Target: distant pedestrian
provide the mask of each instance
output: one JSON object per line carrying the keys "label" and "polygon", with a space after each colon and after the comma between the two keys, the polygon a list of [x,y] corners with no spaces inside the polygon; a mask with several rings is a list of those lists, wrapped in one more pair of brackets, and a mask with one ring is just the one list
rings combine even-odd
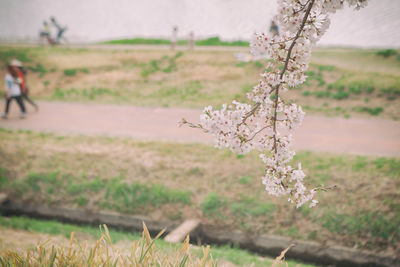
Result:
{"label": "distant pedestrian", "polygon": [[25,118],[26,112],[24,104],[22,98],[21,93],[21,89],[20,85],[22,82],[18,75],[17,68],[18,67],[14,67],[9,64],[8,66],[7,64],[7,72],[5,76],[5,92],[6,102],[5,111],[2,115],[2,118],[6,119],[8,115],[10,104],[14,98],[17,102],[21,110],[20,118]]}
{"label": "distant pedestrian", "polygon": [[51,17],[50,19],[52,24],[57,28],[57,34],[55,39],[55,43],[57,44],[61,43],[60,42],[62,38],[66,43],[67,41],[67,40],[63,35],[64,33],[67,29],[67,27],[63,27],[56,21],[55,17]]}
{"label": "distant pedestrian", "polygon": [[35,111],[38,111],[38,106],[29,96],[29,88],[27,82],[27,71],[23,66],[21,62],[16,59],[15,59],[9,64],[12,66],[17,68],[18,77],[21,79],[21,83],[20,86],[21,90],[21,94],[22,98],[31,104],[35,109]]}
{"label": "distant pedestrian", "polygon": [[188,41],[189,45],[189,50],[193,50],[195,45],[195,38],[194,33],[192,30],[189,34],[189,43]]}
{"label": "distant pedestrian", "polygon": [[273,37],[278,36],[279,36],[279,30],[278,25],[274,22],[276,21],[271,21],[271,25],[269,30]]}
{"label": "distant pedestrian", "polygon": [[49,24],[45,21],[43,23],[44,28],[43,29],[40,33],[39,35],[40,37],[40,44],[44,38],[46,40],[48,44],[53,45],[55,44],[55,42],[51,37],[51,32]]}
{"label": "distant pedestrian", "polygon": [[171,39],[171,50],[174,51],[177,44],[177,40],[178,28],[179,27],[175,26],[173,28]]}

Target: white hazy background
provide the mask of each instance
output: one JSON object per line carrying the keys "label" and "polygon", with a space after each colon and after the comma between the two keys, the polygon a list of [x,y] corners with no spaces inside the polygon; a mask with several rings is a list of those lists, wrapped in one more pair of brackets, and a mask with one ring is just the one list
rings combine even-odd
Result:
{"label": "white hazy background", "polygon": [[[149,38],[169,38],[174,25],[179,26],[178,39],[186,39],[190,31],[194,31],[197,39],[217,36],[225,40],[249,40],[255,31],[268,30],[270,22],[276,12],[277,6],[275,0],[124,0],[0,0],[0,41],[36,41],[44,20],[49,21],[49,16],[54,16],[61,25],[68,27],[66,35],[70,42],[85,43],[95,42],[113,39],[142,37]],[[330,28],[319,44],[333,46],[380,47],[400,48],[400,0],[370,0],[367,8],[357,11],[347,8],[332,15],[332,22]],[[56,34],[56,29],[52,27],[52,34]]]}

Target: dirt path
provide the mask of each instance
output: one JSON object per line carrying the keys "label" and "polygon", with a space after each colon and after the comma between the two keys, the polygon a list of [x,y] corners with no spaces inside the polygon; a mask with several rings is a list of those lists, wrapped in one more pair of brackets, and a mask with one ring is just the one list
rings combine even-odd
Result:
{"label": "dirt path", "polygon": [[[177,122],[183,117],[193,122],[199,122],[199,110],[168,108],[156,108],[125,106],[53,102],[39,102],[40,111],[36,113],[29,108],[27,118],[22,120],[18,118],[18,108],[14,103],[8,120],[0,120],[0,127],[11,129],[24,129],[38,131],[52,132],[60,134],[75,134],[115,136],[130,137],[142,140],[155,140],[179,142],[187,142],[212,143],[212,138],[198,130],[185,127],[178,128]],[[385,120],[332,118],[313,116],[306,116],[304,123],[296,132],[294,136],[294,149],[330,152],[400,157],[400,122]],[[1,103],[0,107],[2,110],[5,103]]]}

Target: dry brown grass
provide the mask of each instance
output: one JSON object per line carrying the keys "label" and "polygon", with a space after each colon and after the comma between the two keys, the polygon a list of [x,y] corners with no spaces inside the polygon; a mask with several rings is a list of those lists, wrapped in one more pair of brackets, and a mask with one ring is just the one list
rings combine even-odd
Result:
{"label": "dry brown grass", "polygon": [[[216,262],[213,259],[210,250],[210,246],[202,247],[202,256],[200,257],[193,255],[190,250],[189,237],[186,238],[181,247],[175,250],[166,251],[157,247],[154,241],[160,237],[163,231],[158,234],[153,240],[144,224],[144,228],[141,239],[135,241],[131,244],[127,245],[126,243],[118,246],[112,244],[111,237],[106,226],[100,227],[101,237],[97,241],[90,237],[83,240],[76,239],[73,231],[69,242],[62,237],[50,238],[47,235],[34,235],[23,232],[12,232],[7,229],[5,230],[16,237],[29,237],[35,240],[34,247],[27,247],[27,243],[23,243],[22,247],[13,248],[10,246],[5,249],[0,256],[0,261],[3,266],[23,266],[144,266],[211,266],[216,266]],[[277,263],[281,262],[281,258],[277,258]],[[43,242],[46,237],[50,239]]]}
{"label": "dry brown grass", "polygon": [[[41,197],[28,186],[26,178],[33,173],[47,174],[57,172],[62,176],[74,177],[74,183],[80,184],[100,178],[106,188],[113,177],[122,176],[124,181],[128,184],[136,183],[158,185],[163,185],[167,188],[190,191],[191,204],[173,203],[165,203],[161,209],[142,208],[137,211],[154,219],[182,220],[195,217],[200,218],[206,223],[257,233],[271,233],[335,244],[348,245],[393,253],[399,249],[398,233],[395,229],[398,225],[398,192],[400,175],[398,171],[399,160],[389,159],[300,152],[297,158],[302,164],[309,178],[308,182],[310,186],[329,185],[337,184],[340,189],[319,194],[320,206],[316,209],[291,210],[285,200],[272,198],[264,192],[260,179],[263,173],[263,167],[256,154],[238,157],[225,150],[220,151],[204,145],[177,144],[153,142],[138,142],[128,139],[93,138],[89,137],[58,137],[50,135],[27,133],[9,133],[2,131],[0,135],[0,157],[8,164],[1,164],[8,177],[21,185],[27,184],[28,188],[23,194],[23,198],[33,201],[45,201],[68,207],[78,207],[75,197],[59,193],[46,193],[47,184],[43,184]],[[87,208],[98,210],[105,191],[94,192],[88,191],[84,194],[92,200],[87,203]],[[340,220],[342,215],[350,221],[343,221],[344,226],[326,225],[328,221]],[[386,224],[383,229],[379,228],[380,223]],[[332,219],[328,216],[339,216]],[[8,190],[16,190],[11,186]],[[216,197],[212,198],[212,192]]]}
{"label": "dry brown grass", "polygon": [[[32,96],[47,100],[86,101],[105,103],[117,103],[145,106],[161,106],[201,108],[209,104],[217,106],[235,99],[244,100],[247,91],[258,82],[258,75],[262,70],[262,63],[238,63],[234,57],[234,51],[184,51],[182,56],[175,59],[175,68],[168,70],[168,58],[174,57],[175,53],[167,50],[159,50],[133,49],[129,50],[109,49],[30,48],[23,51],[33,60],[25,64],[33,67],[39,62],[47,70],[47,74],[30,73],[29,80]],[[308,113],[347,117],[370,117],[370,112],[360,111],[363,107],[382,108],[379,118],[400,119],[400,99],[399,95],[400,81],[400,69],[396,57],[384,58],[376,55],[376,50],[338,49],[319,48],[313,52],[311,69],[317,73],[319,67],[332,66],[336,68],[330,71],[322,70],[322,76],[325,84],[319,86],[314,80],[300,89],[289,92],[287,97],[305,106]],[[329,97],[302,96],[304,91],[317,92],[326,91],[328,84],[339,82],[348,88],[353,83],[362,83],[375,88],[373,93],[350,94],[350,98],[339,100]],[[83,94],[84,90],[91,90],[91,88],[103,88],[109,90],[108,93],[94,92],[90,96]],[[78,72],[72,76],[63,75],[64,69],[74,69]],[[395,88],[397,93],[382,93],[382,89]],[[158,67],[148,72],[154,62],[158,62]],[[10,48],[0,46],[0,54]],[[56,88],[66,94],[62,95],[56,93]],[[80,69],[88,70],[88,73],[81,72]],[[0,76],[4,74],[4,69],[1,69]],[[241,48],[237,52],[244,52]],[[73,94],[68,94],[72,90]]]}
{"label": "dry brown grass", "polygon": [[[222,252],[223,250],[216,248],[217,254],[220,258],[214,259],[210,247],[200,247],[191,245],[189,236],[180,244],[168,244],[157,239],[164,233],[164,229],[153,238],[143,222],[143,231],[141,237],[129,242],[125,240],[113,242],[109,231],[106,225],[99,227],[100,238],[96,240],[91,234],[84,232],[71,232],[69,238],[59,235],[53,235],[7,228],[0,226],[1,233],[0,240],[0,262],[2,266],[144,266],[194,266],[203,267],[208,266],[233,267],[238,266],[221,257],[221,252],[229,259],[231,251]],[[251,266],[269,266],[268,261],[271,267],[288,266],[285,260],[285,254],[294,245],[291,245],[272,261],[272,259],[258,257],[257,262],[246,262]],[[250,255],[245,255],[248,260],[254,258]],[[296,264],[296,266],[307,266],[302,264]],[[293,261],[288,263],[293,266]],[[61,223],[58,227],[64,227]],[[45,221],[41,223],[46,225]]]}
{"label": "dry brown grass", "polygon": [[315,64],[326,65],[333,65],[339,68],[355,72],[370,73],[378,73],[382,74],[398,76],[400,72],[398,61],[395,57],[388,58],[378,57],[376,54],[376,50],[360,49],[342,49],[338,48],[334,49],[330,48],[318,48],[314,49],[311,62]]}

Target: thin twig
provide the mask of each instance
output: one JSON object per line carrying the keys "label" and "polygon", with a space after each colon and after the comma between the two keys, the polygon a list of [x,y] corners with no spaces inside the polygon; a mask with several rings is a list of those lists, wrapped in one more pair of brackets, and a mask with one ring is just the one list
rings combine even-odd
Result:
{"label": "thin twig", "polygon": [[208,130],[204,129],[201,124],[195,124],[188,121],[184,118],[183,117],[179,123],[178,124],[180,128],[183,125],[187,125],[191,128],[197,128],[201,129],[206,132],[208,132]]}
{"label": "thin twig", "polygon": [[247,139],[247,141],[250,141],[255,138],[256,135],[262,131],[270,126],[271,125],[267,125],[265,126],[255,133],[254,134],[250,139]]}
{"label": "thin twig", "polygon": [[[255,104],[253,108],[243,117],[242,122],[238,124],[238,127],[245,123],[248,118],[255,113],[260,106],[262,102],[265,100],[266,96],[264,96],[263,101],[259,102]],[[276,91],[276,88],[272,88],[269,92],[268,95],[270,95],[275,89]]]}
{"label": "thin twig", "polygon": [[259,103],[256,103],[254,107],[245,115],[241,123],[237,125],[239,126],[245,123],[248,118],[255,113],[255,112],[259,107],[261,104],[261,102],[257,102]]}
{"label": "thin twig", "polygon": [[295,10],[293,14],[296,14],[304,10],[307,5],[310,1],[311,0],[308,0],[305,4],[301,4],[299,0],[299,3],[298,4],[302,7],[298,10]]}
{"label": "thin twig", "polygon": [[277,42],[271,42],[269,43],[270,45],[277,44],[285,43],[293,40],[295,37],[291,37],[293,38],[289,38],[289,39]]}
{"label": "thin twig", "polygon": [[315,191],[323,191],[327,192],[326,191],[334,189],[338,187],[337,185],[331,185],[333,186],[326,187],[322,187],[314,188]]}

